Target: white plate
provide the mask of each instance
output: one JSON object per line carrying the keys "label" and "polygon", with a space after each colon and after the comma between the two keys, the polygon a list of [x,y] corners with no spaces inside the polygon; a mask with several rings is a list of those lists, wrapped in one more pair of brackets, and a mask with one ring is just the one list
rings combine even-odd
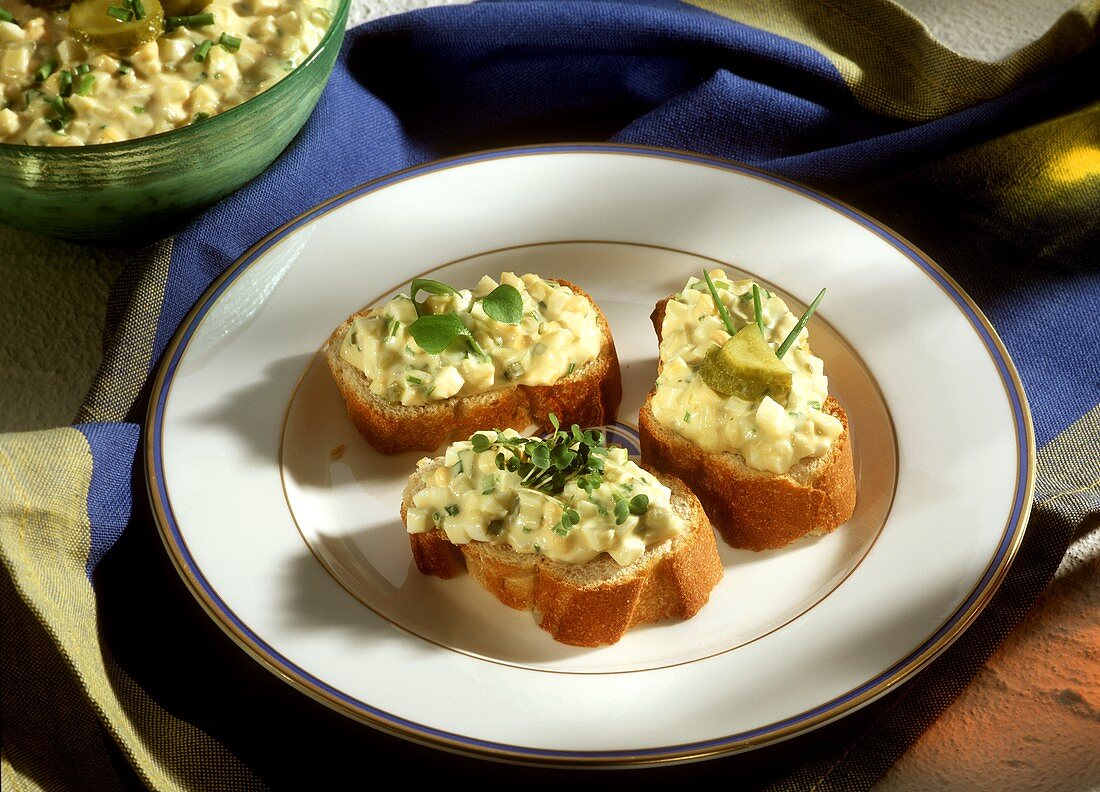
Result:
{"label": "white plate", "polygon": [[[200,300],[170,346],[150,403],[147,447],[150,493],[166,545],[188,585],[217,622],[261,663],[305,692],[364,722],[422,742],[484,756],[541,763],[634,764],[705,757],[743,750],[809,730],[875,699],[925,666],[960,634],[992,596],[1022,539],[1035,471],[1032,432],[1020,381],[988,322],[954,283],[907,242],[851,209],[800,186],[744,167],[685,153],[614,145],[570,145],[488,152],[431,164],[368,184],[313,210],[256,245]],[[653,304],[705,266],[722,266],[765,282],[797,310],[824,285],[829,293],[811,324],[811,340],[850,419],[860,493],[854,518],[832,535],[761,554],[721,548],[726,575],[696,618],[635,629],[614,646],[593,650],[557,645],[526,612],[510,611],[465,577],[446,582],[417,573],[398,515],[400,491],[418,455],[379,456],[354,431],[318,351],[333,327],[361,306],[382,299],[425,272],[456,285],[473,284],[482,273],[534,271],[579,282],[608,314],[625,375],[620,437],[629,441],[638,409],[655,374],[656,344],[648,316]]]}

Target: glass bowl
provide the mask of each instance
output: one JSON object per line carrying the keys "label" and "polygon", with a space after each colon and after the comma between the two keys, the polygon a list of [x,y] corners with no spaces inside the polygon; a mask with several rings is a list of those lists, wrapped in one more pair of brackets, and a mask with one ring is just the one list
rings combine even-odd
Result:
{"label": "glass bowl", "polygon": [[0,144],[0,222],[46,235],[74,240],[123,242],[148,241],[172,232],[198,212],[257,176],[282,152],[306,121],[323,91],[343,40],[350,0],[334,0],[332,22],[314,51],[287,76],[267,90],[237,106],[197,124],[124,142],[70,147],[55,147]]}

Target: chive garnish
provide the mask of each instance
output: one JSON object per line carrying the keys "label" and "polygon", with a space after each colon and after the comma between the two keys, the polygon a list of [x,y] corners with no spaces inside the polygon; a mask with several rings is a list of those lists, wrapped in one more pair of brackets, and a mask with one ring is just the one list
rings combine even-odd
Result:
{"label": "chive garnish", "polygon": [[35,73],[35,79],[40,82],[46,80],[55,70],[57,66],[57,59],[50,59],[45,61]]}
{"label": "chive garnish", "polygon": [[71,96],[72,92],[72,73],[68,70],[62,70],[59,74],[59,86],[58,91],[60,96],[65,97]]}
{"label": "chive garnish", "polygon": [[90,72],[91,68],[88,63],[78,65],[75,70],[78,75],[83,75]]}
{"label": "chive garnish", "polygon": [[233,52],[238,51],[242,43],[240,38],[235,37],[223,32],[219,39],[219,44],[228,51]]}
{"label": "chive garnish", "polygon": [[210,117],[210,114],[206,112],[201,111],[194,114],[191,121],[192,124],[204,121]]}
{"label": "chive garnish", "polygon": [[125,60],[120,60],[118,68],[118,73],[123,75],[131,73],[133,69],[132,65],[129,61]]}
{"label": "chive garnish", "polygon": [[761,336],[765,336],[765,332],[762,311],[762,303],[760,295],[760,288],[756,283],[752,283],[752,295],[754,306],[754,313],[755,321],[760,331]]}
{"label": "chive garnish", "polygon": [[145,111],[145,107],[136,105],[131,108],[135,114],[140,114]]}
{"label": "chive garnish", "polygon": [[48,125],[56,132],[63,132],[67,123],[73,118],[73,112],[67,101],[60,96],[56,96],[49,101],[49,105],[57,117],[47,120]]}
{"label": "chive garnish", "polygon": [[84,96],[88,96],[90,93],[95,81],[95,76],[90,73],[86,72],[81,74],[75,91],[78,95]]}
{"label": "chive garnish", "polygon": [[170,16],[165,18],[165,26],[166,30],[170,31],[178,27],[186,27],[195,28],[213,24],[214,18],[212,13],[202,13],[198,14],[181,16]]}
{"label": "chive garnish", "polygon": [[7,22],[14,24],[19,27],[19,23],[15,19],[12,14],[5,9],[0,8],[0,21]]}
{"label": "chive garnish", "polygon": [[213,42],[209,39],[205,39],[196,49],[193,58],[194,62],[201,62],[206,59],[213,44]]}
{"label": "chive garnish", "polygon": [[128,22],[132,20],[134,16],[134,12],[128,9],[128,8],[116,6],[109,6],[106,12],[107,15],[121,22]]}
{"label": "chive garnish", "polygon": [[134,17],[136,20],[140,20],[144,19],[146,15],[146,11],[141,0],[128,0],[128,4],[134,13]]}
{"label": "chive garnish", "polygon": [[729,334],[732,336],[736,334],[736,330],[733,326],[732,321],[724,304],[718,297],[717,290],[708,272],[705,268],[703,272],[706,283],[719,314]]}
{"label": "chive garnish", "polygon": [[401,322],[392,317],[387,315],[386,318],[386,330],[385,341],[395,337],[401,326]]}
{"label": "chive garnish", "polygon": [[781,359],[793,343],[798,335],[805,326],[812,315],[816,310],[826,291],[823,287],[814,300],[800,318],[781,345],[776,351],[776,356]]}

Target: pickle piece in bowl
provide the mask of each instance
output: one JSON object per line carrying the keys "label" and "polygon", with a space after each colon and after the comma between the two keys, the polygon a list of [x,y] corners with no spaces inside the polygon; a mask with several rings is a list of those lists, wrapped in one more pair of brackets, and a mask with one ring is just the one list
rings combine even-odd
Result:
{"label": "pickle piece in bowl", "polygon": [[113,50],[135,48],[155,39],[164,32],[164,12],[159,0],[81,0],[71,5],[69,13],[69,35],[74,39],[90,47]]}

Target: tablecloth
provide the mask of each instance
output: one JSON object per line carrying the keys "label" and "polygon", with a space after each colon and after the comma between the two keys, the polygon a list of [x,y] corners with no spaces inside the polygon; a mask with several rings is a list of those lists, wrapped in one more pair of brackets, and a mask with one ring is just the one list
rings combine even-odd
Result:
{"label": "tablecloth", "polygon": [[649,770],[655,780],[727,774],[748,786],[866,788],[947,705],[1044,587],[1070,539],[1100,513],[1100,346],[1088,326],[1100,306],[1100,104],[1096,2],[1082,3],[1039,40],[999,64],[970,61],[939,46],[910,16],[888,2],[681,3],[653,2],[486,2],[386,18],[351,31],[329,86],[307,128],[266,174],[192,223],[173,239],[152,246],[115,286],[102,368],[73,427],[0,437],[0,556],[3,560],[3,779],[5,787],[36,784],[59,788],[238,788],[334,786],[376,761],[510,781],[529,778],[530,771],[448,756],[371,732],[306,699],[259,669],[204,616],[172,570],[151,524],[136,456],[148,378],[180,320],[205,287],[256,239],[317,202],[373,177],[437,157],[495,146],[544,141],[610,140],[685,149],[734,159],[800,180],[852,203],[913,240],[958,279],[990,318],[1016,362],[1031,405],[1040,451],[1035,503],[1024,546],[994,603],[947,654],[900,690],[832,726],[772,748],[697,765]]}

